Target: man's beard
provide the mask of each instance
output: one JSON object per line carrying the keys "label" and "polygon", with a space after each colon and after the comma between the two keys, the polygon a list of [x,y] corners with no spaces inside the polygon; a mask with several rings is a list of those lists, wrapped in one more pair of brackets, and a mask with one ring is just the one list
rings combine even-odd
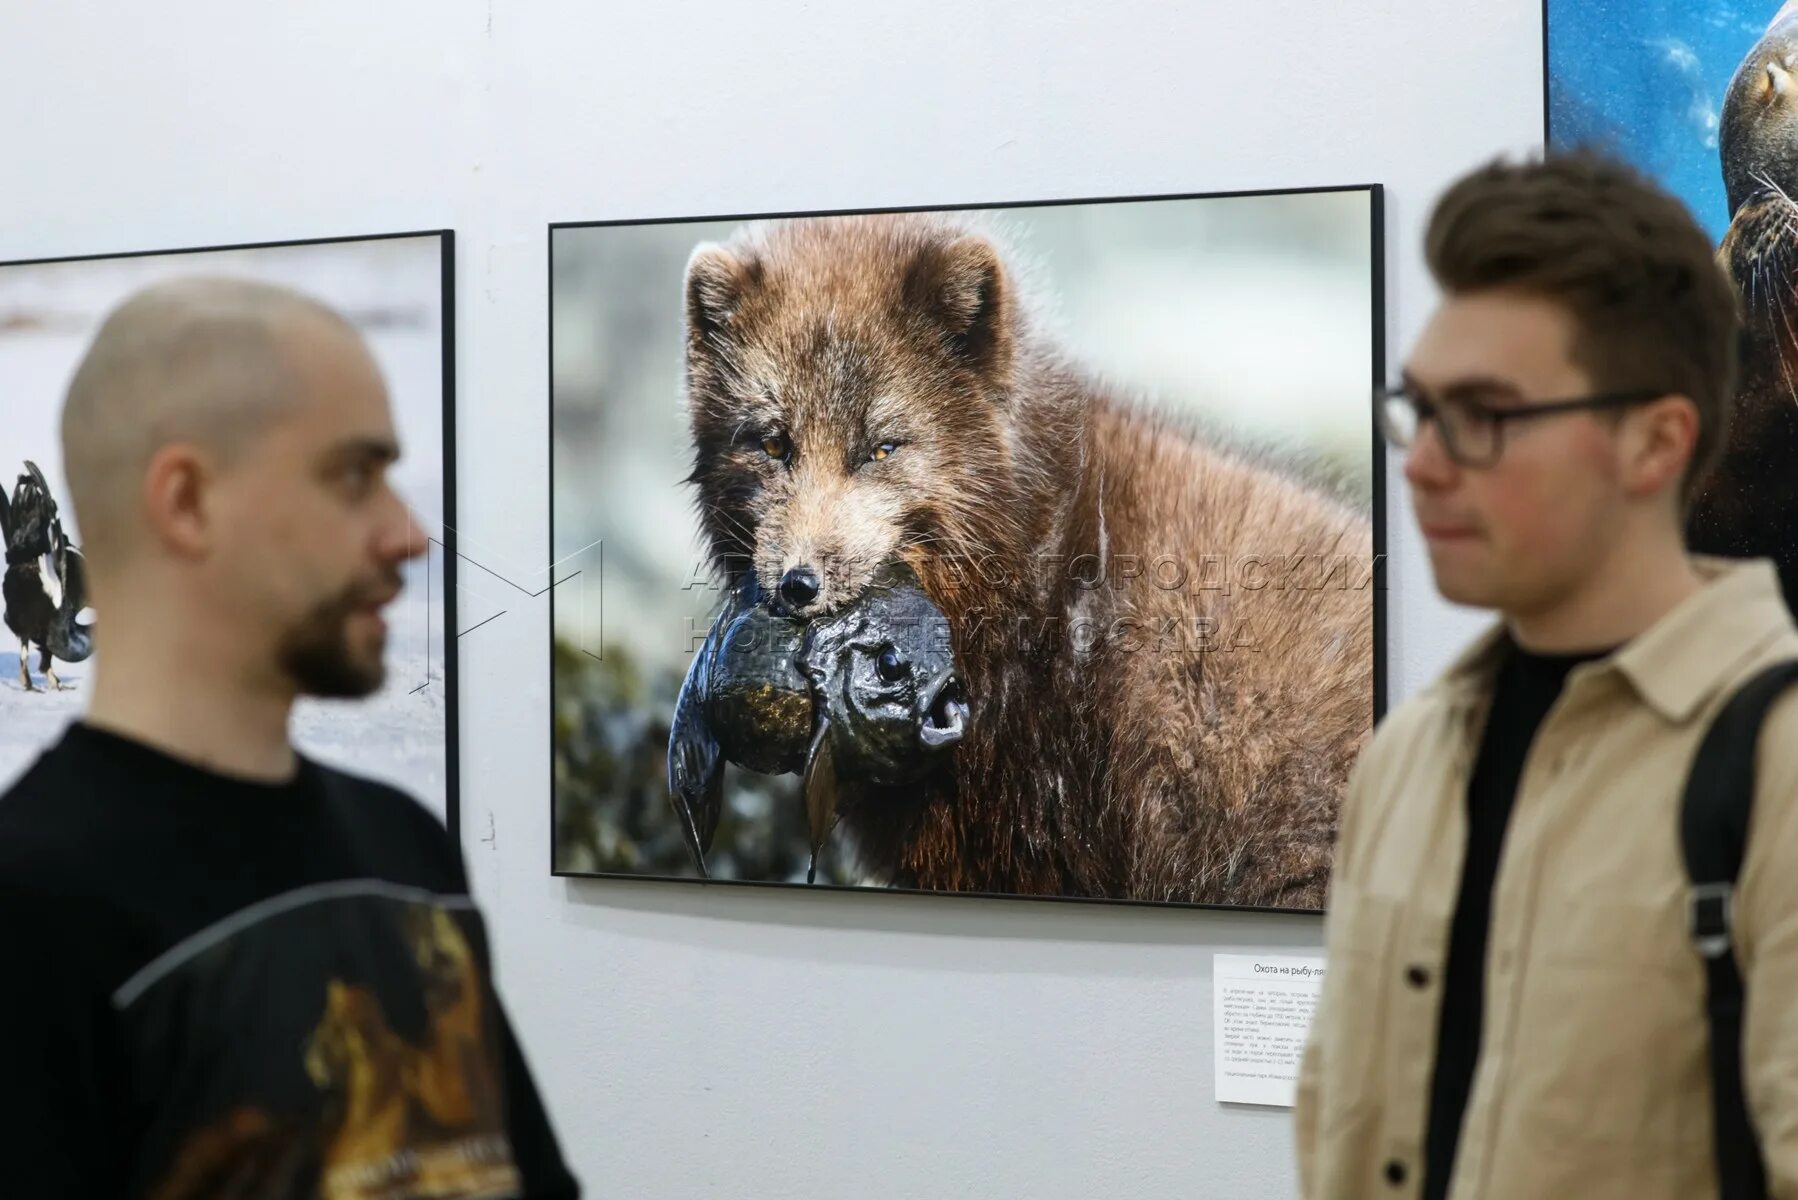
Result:
{"label": "man's beard", "polygon": [[401,582],[397,571],[384,578],[358,583],[315,607],[311,612],[283,635],[278,646],[278,659],[282,668],[303,694],[328,698],[360,698],[379,690],[385,679],[384,655],[378,651],[371,662],[360,661],[350,646],[348,634],[349,619],[376,599],[398,589]]}

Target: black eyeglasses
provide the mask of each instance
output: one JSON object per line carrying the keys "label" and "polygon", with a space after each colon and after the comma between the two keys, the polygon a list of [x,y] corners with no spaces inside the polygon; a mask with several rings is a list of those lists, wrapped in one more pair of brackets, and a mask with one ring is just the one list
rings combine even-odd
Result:
{"label": "black eyeglasses", "polygon": [[1503,451],[1505,426],[1513,421],[1573,412],[1623,408],[1649,402],[1670,394],[1668,389],[1622,391],[1500,408],[1469,401],[1438,402],[1429,398],[1410,385],[1401,384],[1375,391],[1376,420],[1384,436],[1398,448],[1411,448],[1425,420],[1434,422],[1448,456],[1463,467],[1489,467],[1497,463]]}

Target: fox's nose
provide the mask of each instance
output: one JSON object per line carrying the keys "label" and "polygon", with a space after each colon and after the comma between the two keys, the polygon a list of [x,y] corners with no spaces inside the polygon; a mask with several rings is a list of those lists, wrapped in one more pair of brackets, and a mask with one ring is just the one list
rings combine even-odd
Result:
{"label": "fox's nose", "polygon": [[784,573],[779,589],[781,597],[792,608],[803,608],[818,597],[820,585],[816,572],[809,566],[795,566]]}

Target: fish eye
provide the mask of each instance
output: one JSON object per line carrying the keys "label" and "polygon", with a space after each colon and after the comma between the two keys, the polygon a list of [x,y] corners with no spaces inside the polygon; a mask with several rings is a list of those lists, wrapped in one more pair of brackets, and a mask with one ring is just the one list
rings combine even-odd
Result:
{"label": "fish eye", "polygon": [[897,682],[905,678],[908,672],[907,667],[893,646],[887,645],[882,650],[877,661],[877,671],[882,680],[890,683]]}
{"label": "fish eye", "polygon": [[785,436],[777,433],[770,433],[763,436],[760,443],[761,448],[768,457],[779,460],[785,460],[790,452],[790,446]]}
{"label": "fish eye", "polygon": [[884,461],[895,453],[899,444],[891,441],[884,441],[876,446],[868,455],[868,460],[874,462]]}

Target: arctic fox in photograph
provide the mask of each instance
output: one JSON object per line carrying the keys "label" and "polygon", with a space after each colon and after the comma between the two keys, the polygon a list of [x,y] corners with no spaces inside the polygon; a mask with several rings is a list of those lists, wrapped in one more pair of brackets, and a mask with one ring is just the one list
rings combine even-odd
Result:
{"label": "arctic fox in photograph", "polygon": [[889,559],[909,565],[949,625],[970,708],[966,736],[941,776],[918,785],[856,788],[839,800],[840,820],[864,872],[888,884],[926,889],[1320,908],[1347,774],[1373,722],[1373,548],[1369,518],[1294,474],[1200,434],[1173,416],[1099,386],[1032,321],[1021,282],[995,238],[953,217],[895,214],[769,222],[693,252],[685,281],[687,377],[696,496],[707,547],[722,576],[751,565],[764,589],[800,619],[853,605]]}

